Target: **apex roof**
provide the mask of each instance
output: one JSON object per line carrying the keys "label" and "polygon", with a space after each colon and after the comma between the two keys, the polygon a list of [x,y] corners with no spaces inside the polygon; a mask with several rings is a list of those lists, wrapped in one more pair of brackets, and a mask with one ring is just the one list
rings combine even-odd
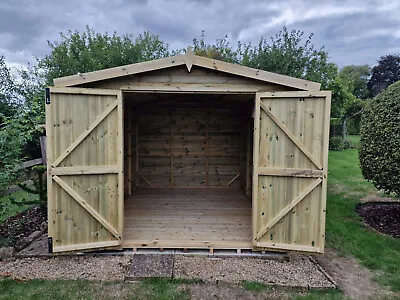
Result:
{"label": "apex roof", "polygon": [[310,81],[261,70],[247,67],[241,65],[229,63],[195,55],[189,46],[185,54],[166,58],[116,67],[97,71],[68,76],[54,79],[55,86],[62,87],[72,87],[77,85],[115,78],[168,68],[185,65],[189,73],[193,66],[197,66],[222,72],[266,82],[277,84],[308,91],[320,90],[320,83]]}

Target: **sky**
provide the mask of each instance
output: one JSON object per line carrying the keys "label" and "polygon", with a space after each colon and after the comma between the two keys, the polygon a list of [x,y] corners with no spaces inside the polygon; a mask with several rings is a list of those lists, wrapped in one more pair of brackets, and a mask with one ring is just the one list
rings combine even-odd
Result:
{"label": "sky", "polygon": [[59,39],[59,33],[70,30],[84,31],[86,25],[101,33],[138,34],[147,31],[160,36],[161,39],[169,44],[170,49],[185,48],[192,43],[193,38],[199,38],[203,29],[208,43],[227,34],[234,45],[237,41],[257,43],[261,37],[269,38],[281,30],[283,26],[304,31],[305,35],[314,34],[312,41],[317,48],[324,46],[330,55],[330,59],[340,67],[351,64],[364,64],[375,65],[379,56],[400,53],[400,0],[268,0],[185,0],[84,0],[0,0],[0,55],[4,55],[9,66],[20,67],[34,61],[34,57],[42,58],[51,51],[46,41],[55,41]]}

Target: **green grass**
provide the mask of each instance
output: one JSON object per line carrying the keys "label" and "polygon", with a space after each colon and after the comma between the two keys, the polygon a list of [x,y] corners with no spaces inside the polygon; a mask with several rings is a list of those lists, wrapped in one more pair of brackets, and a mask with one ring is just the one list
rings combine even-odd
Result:
{"label": "green grass", "polygon": [[353,145],[357,148],[359,146],[360,142],[360,136],[356,135],[350,135],[345,137],[350,140]]}
{"label": "green grass", "polygon": [[291,299],[325,299],[330,300],[343,299],[343,293],[336,289],[308,290],[304,292],[305,288],[299,288],[285,287],[273,285],[268,285],[257,282],[251,281],[244,281],[242,284],[243,289],[249,291],[257,292],[268,291],[274,291],[274,290],[287,292],[291,297]]}
{"label": "green grass", "polygon": [[179,280],[155,279],[146,280],[137,284],[133,284],[122,282],[93,282],[82,280],[55,280],[51,281],[41,280],[33,280],[21,282],[9,279],[0,280],[0,300],[5,299],[9,300],[28,299],[42,300],[67,299],[151,299],[158,300],[181,299],[189,299],[188,294],[184,291],[178,290],[178,285],[182,283],[187,283]]}
{"label": "green grass", "polygon": [[311,290],[305,294],[303,295],[294,295],[293,299],[300,300],[318,300],[322,299],[325,300],[338,300],[343,299],[343,295],[339,290],[335,289],[325,289],[323,290]]}
{"label": "green grass", "polygon": [[266,285],[258,282],[250,281],[244,281],[242,284],[243,289],[250,291],[258,291],[256,292],[267,290],[269,290],[274,286],[270,285]]}
{"label": "green grass", "polygon": [[[190,298],[186,291],[177,287],[182,284],[205,284],[201,281],[197,280],[165,279],[156,278],[145,280],[137,284],[133,284],[124,282],[97,282],[81,280],[43,280],[17,281],[10,279],[0,279],[0,300],[5,299],[9,300],[30,299],[40,300],[67,299],[137,299],[171,300],[169,299],[185,300]],[[257,292],[270,291],[273,295],[275,290],[287,295],[292,299],[325,299],[330,300],[343,299],[343,294],[339,291],[334,289],[318,290],[307,290],[296,288],[291,288],[272,286],[254,282],[244,282],[242,286],[245,290]],[[207,294],[204,294],[204,298],[208,300]],[[207,292],[207,286],[203,291]]]}
{"label": "green grass", "polygon": [[58,280],[54,281],[37,280],[33,280],[25,282],[20,282],[9,279],[0,280],[0,299],[39,299],[43,300],[50,299],[48,300],[59,299],[94,299],[95,291],[92,284],[89,284],[85,281],[62,281]]}
{"label": "green grass", "polygon": [[[326,237],[328,246],[337,250],[340,255],[353,255],[365,266],[380,275],[375,278],[380,284],[388,286],[394,291],[400,291],[400,240],[389,236],[377,233],[365,227],[359,215],[355,212],[355,208],[362,198],[370,194],[384,195],[376,190],[373,185],[363,179],[358,161],[358,153],[356,149],[348,149],[340,152],[334,151],[330,151],[329,156],[329,166],[328,189]],[[353,141],[357,141],[357,137],[352,137]]]}
{"label": "green grass", "polygon": [[16,192],[6,196],[0,197],[0,223],[1,223],[6,219],[11,216],[15,215],[20,212],[30,207],[30,205],[21,205],[12,203],[12,199],[18,202],[29,201],[37,200],[39,196],[32,194],[28,193],[24,191],[18,191]]}

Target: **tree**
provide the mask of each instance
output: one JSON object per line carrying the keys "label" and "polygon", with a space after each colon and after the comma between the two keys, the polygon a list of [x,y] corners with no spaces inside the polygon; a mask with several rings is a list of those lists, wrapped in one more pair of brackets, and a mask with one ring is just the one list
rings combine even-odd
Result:
{"label": "tree", "polygon": [[[15,80],[10,71],[4,63],[4,57],[0,61],[1,78],[0,93],[2,109],[0,132],[0,191],[4,189],[11,183],[16,181],[21,173],[20,164],[25,157],[32,155],[36,159],[40,155],[39,136],[43,133],[43,129],[39,125],[44,123],[44,103],[43,99],[44,83],[34,67],[30,67],[26,70],[19,70],[19,80]],[[3,107],[8,107],[10,110],[3,110]]]}
{"label": "tree", "polygon": [[382,57],[378,60],[378,64],[372,68],[372,75],[367,85],[369,93],[372,98],[384,90],[390,85],[400,80],[400,55],[387,55]]}
{"label": "tree", "polygon": [[[315,49],[312,43],[312,33],[304,41],[304,32],[297,30],[292,30],[290,33],[287,28],[283,27],[281,31],[271,38],[271,44],[265,38],[261,38],[258,46],[249,49],[245,47],[243,54],[243,61],[250,67],[256,68],[285,75],[318,82],[322,83],[322,88],[327,88],[329,83],[333,80],[337,74],[337,69],[336,65],[328,61],[329,57],[327,52],[323,48]],[[245,55],[249,56],[248,60]]]}
{"label": "tree", "polygon": [[159,39],[159,37],[146,32],[136,37],[129,35],[119,36],[115,31],[112,35],[106,34],[95,33],[93,29],[87,27],[84,33],[68,31],[67,34],[60,33],[60,41],[48,42],[52,53],[39,60],[38,66],[45,75],[47,85],[52,85],[54,78],[119,66],[151,60],[169,56],[168,45]]}
{"label": "tree", "polygon": [[0,128],[6,117],[12,116],[15,112],[16,106],[18,101],[15,95],[15,88],[14,79],[9,68],[6,65],[4,56],[0,55]]}
{"label": "tree", "polygon": [[369,97],[369,92],[367,86],[368,81],[371,73],[370,69],[368,65],[350,65],[342,68],[339,73],[339,76],[343,82],[347,85],[349,91],[355,96],[360,99],[365,99]]}
{"label": "tree", "polygon": [[400,99],[400,80],[390,86],[384,91],[373,99],[369,100],[368,104],[363,113],[360,135],[361,135],[359,156],[362,173],[365,178],[370,181],[379,189],[383,189],[388,193],[393,192],[400,196]]}
{"label": "tree", "polygon": [[239,41],[236,48],[231,46],[228,35],[216,40],[215,44],[209,44],[205,42],[205,32],[203,31],[200,39],[193,39],[193,49],[195,54],[201,56],[233,63],[241,64],[249,67],[256,68],[289,76],[305,79],[322,83],[322,88],[327,88],[329,83],[337,76],[337,68],[335,64],[329,62],[329,54],[322,48],[316,50],[312,42],[312,34],[304,41],[304,32],[296,30],[289,31],[285,26],[281,31],[269,40],[262,37],[257,46],[250,43],[245,44]]}
{"label": "tree", "polygon": [[226,35],[222,38],[216,40],[215,44],[209,44],[205,42],[205,31],[202,31],[201,36],[199,40],[195,38],[193,40],[193,51],[196,55],[214,59],[220,60],[231,63],[241,63],[241,59],[240,54],[238,50],[233,48],[230,44],[229,37]]}

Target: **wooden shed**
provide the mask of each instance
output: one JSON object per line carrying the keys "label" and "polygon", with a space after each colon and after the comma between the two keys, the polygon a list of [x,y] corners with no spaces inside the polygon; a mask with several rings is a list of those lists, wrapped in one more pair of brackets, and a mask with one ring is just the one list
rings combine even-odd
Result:
{"label": "wooden shed", "polygon": [[55,86],[46,90],[46,114],[48,185],[49,250],[54,252],[89,251],[97,249],[148,248],[215,249],[297,251],[322,253],[324,249],[329,124],[331,93],[319,90],[321,84],[197,56],[189,48],[186,54],[167,58],[55,79]]}

